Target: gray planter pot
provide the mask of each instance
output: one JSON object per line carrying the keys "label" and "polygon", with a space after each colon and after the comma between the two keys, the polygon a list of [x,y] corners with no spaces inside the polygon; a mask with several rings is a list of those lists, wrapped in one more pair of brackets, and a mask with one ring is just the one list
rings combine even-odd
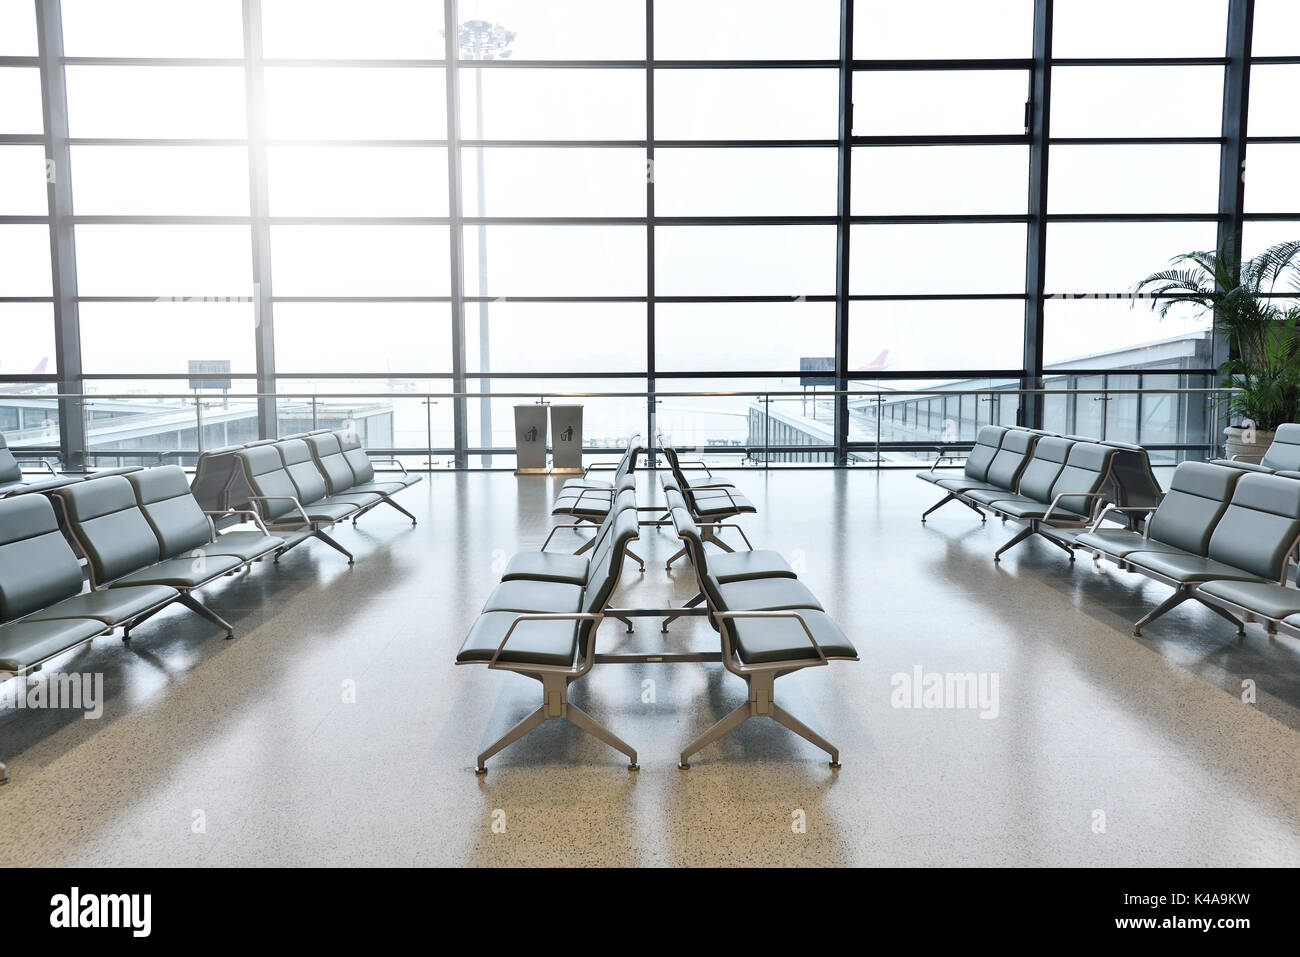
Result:
{"label": "gray planter pot", "polygon": [[1224,429],[1225,441],[1225,456],[1230,459],[1235,459],[1257,465],[1266,453],[1275,435],[1273,431],[1256,430],[1253,434],[1254,442],[1246,442],[1246,430],[1240,427],[1230,426]]}

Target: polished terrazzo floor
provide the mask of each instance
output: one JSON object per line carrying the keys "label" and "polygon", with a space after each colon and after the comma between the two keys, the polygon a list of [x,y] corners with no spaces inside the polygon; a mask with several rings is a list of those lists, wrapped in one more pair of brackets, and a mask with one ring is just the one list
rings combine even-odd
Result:
{"label": "polished terrazzo floor", "polygon": [[[628,772],[620,755],[562,722],[553,721],[493,759],[484,778],[471,772],[476,752],[539,703],[539,684],[519,676],[450,663],[508,554],[541,543],[556,480],[499,473],[436,474],[404,495],[420,526],[385,508],[338,535],[359,557],[354,568],[317,543],[209,591],[210,604],[235,624],[239,638],[226,642],[205,622],[175,608],[140,628],[129,646],[108,638],[49,667],[104,674],[107,703],[99,721],[68,711],[0,711],[0,753],[13,778],[0,792],[0,865],[1300,865],[1300,642],[1269,638],[1254,625],[1242,641],[1212,613],[1188,603],[1134,639],[1128,626],[1168,590],[1030,541],[994,565],[991,553],[1012,531],[953,504],[920,525],[917,514],[937,496],[908,472],[778,470],[729,473],[761,510],[743,522],[755,546],[781,549],[857,645],[863,660],[804,671],[777,682],[777,702],[840,746],[844,768],[832,772],[818,750],[770,721],[754,719],[677,770],[679,748],[744,699],[744,684],[717,665],[601,665],[574,687],[573,700],[640,750],[641,772]],[[998,674],[998,717],[984,720],[976,710],[893,708],[891,676],[923,671]],[[626,569],[617,603],[650,607],[694,594],[689,566],[667,575],[662,562],[677,546],[669,533],[642,529],[645,575]],[[663,648],[656,622],[644,621],[633,636],[611,621],[601,630],[601,650]],[[666,641],[670,648],[717,648],[703,621],[680,620]],[[657,500],[651,476],[642,474],[641,501]],[[1254,682],[1255,701],[1243,702],[1243,682]]]}

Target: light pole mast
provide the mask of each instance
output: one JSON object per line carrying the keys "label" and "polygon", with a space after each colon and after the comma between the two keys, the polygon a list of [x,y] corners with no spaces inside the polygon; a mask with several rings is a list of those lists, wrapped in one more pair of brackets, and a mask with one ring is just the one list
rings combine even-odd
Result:
{"label": "light pole mast", "polygon": [[[507,48],[517,35],[498,24],[476,19],[460,23],[458,40],[462,58],[477,61],[509,58],[511,51]],[[479,333],[480,373],[490,373],[489,309],[487,300],[487,246],[486,227],[480,223],[477,227],[478,257]],[[486,217],[484,148],[481,144],[483,138],[483,99],[482,68],[475,66],[475,139],[480,142],[476,147],[477,218]],[[492,447],[491,400],[480,399],[481,446],[485,449]],[[480,378],[479,393],[488,394],[490,387],[490,379]],[[491,456],[484,451],[480,462],[485,468],[491,465]]]}

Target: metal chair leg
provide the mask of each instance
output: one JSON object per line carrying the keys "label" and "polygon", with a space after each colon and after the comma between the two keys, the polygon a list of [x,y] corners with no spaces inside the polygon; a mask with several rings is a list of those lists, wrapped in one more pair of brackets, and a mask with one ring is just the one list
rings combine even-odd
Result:
{"label": "metal chair leg", "polygon": [[313,533],[315,537],[344,555],[348,558],[348,564],[354,564],[354,558],[351,552],[346,549],[330,536],[322,530],[318,530]]}
{"label": "metal chair leg", "polygon": [[923,512],[921,519],[923,524],[926,520],[927,516],[949,502],[957,499],[956,493],[949,493],[942,500]]}
{"label": "metal chair leg", "polygon": [[383,499],[383,501],[387,504],[394,508],[401,513],[409,518],[413,526],[417,525],[416,517],[409,511],[400,505],[390,497]]}
{"label": "metal chair leg", "polygon": [[194,598],[189,591],[181,591],[177,601],[196,614],[215,624],[225,630],[229,639],[234,637],[233,627],[220,616]]}
{"label": "metal chair leg", "polygon": [[796,718],[772,702],[769,706],[769,716],[780,724],[827,752],[831,758],[829,763],[832,768],[839,769],[840,765],[838,749],[810,729]]}
{"label": "metal chair leg", "polygon": [[747,700],[719,721],[681,751],[679,767],[684,770],[690,767],[688,760],[689,756],[699,751],[706,746],[722,737],[751,717],[751,702]]}
{"label": "metal chair leg", "polygon": [[606,744],[628,756],[629,760],[628,770],[640,770],[637,761],[637,752],[628,744],[598,723],[579,707],[571,703],[566,703],[564,719]]}
{"label": "metal chair leg", "polygon": [[1229,612],[1225,609],[1208,602],[1200,602],[1212,611],[1233,624],[1239,637],[1245,635],[1245,623]]}
{"label": "metal chair leg", "polygon": [[1028,526],[1024,528],[995,552],[994,559],[995,562],[1000,562],[1000,555],[1004,552],[1018,544],[1036,533],[1033,528]]}
{"label": "metal chair leg", "polygon": [[624,547],[624,556],[630,558],[638,563],[640,572],[644,572],[645,568],[645,561],[631,549]]}
{"label": "metal chair leg", "polygon": [[1135,623],[1133,630],[1134,636],[1141,636],[1141,629],[1145,626],[1192,597],[1189,589],[1184,587],[1179,589],[1155,609]]}
{"label": "metal chair leg", "polygon": [[[705,595],[701,592],[683,604],[683,608],[693,608],[705,600]],[[678,618],[683,617],[682,615],[671,615],[664,619],[661,626],[661,633],[667,633],[669,624]]]}
{"label": "metal chair leg", "polygon": [[672,565],[680,558],[687,554],[687,549],[683,546],[667,560],[665,566],[666,570],[671,570]]}
{"label": "metal chair leg", "polygon": [[488,771],[485,766],[485,761],[539,726],[547,720],[546,707],[543,705],[516,724],[504,735],[477,756],[476,763],[476,774],[484,774]]}

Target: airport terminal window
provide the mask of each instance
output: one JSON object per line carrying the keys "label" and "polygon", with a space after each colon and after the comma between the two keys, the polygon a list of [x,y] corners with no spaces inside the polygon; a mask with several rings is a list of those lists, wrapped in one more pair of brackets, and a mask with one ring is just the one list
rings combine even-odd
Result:
{"label": "airport terminal window", "polygon": [[53,373],[57,371],[52,304],[48,303],[12,303],[0,303],[0,338],[4,343],[4,354],[0,358],[0,374],[16,376],[37,373]]}
{"label": "airport terminal window", "polygon": [[[335,386],[390,393],[401,412],[388,440],[424,435],[424,407],[403,394],[419,389],[594,391],[685,388],[687,383],[804,389],[799,365],[836,356],[836,304],[846,309],[848,378],[853,388],[1012,388],[1021,382],[1026,326],[1039,308],[1026,269],[1040,230],[1046,237],[1045,362],[1055,378],[1184,382],[1218,365],[1204,322],[1180,310],[1165,320],[1119,296],[1179,252],[1216,246],[1228,0],[1056,0],[1047,211],[1036,219],[1028,196],[1033,139],[1024,124],[1033,71],[1034,0],[854,0],[852,130],[840,143],[840,0],[708,0],[458,0],[449,63],[444,4],[427,0],[261,0],[262,62],[245,63],[245,5],[236,0],[133,0],[61,0],[66,73],[71,160],[69,214],[73,217],[83,366],[97,389],[185,387],[189,380],[117,379],[113,376],[186,374],[188,360],[229,359],[234,373],[328,392]],[[17,58],[0,67],[0,242],[0,292],[4,322],[28,307],[47,318],[6,352],[0,378],[12,383],[51,353],[53,291],[42,94],[33,4],[0,0],[0,56]],[[1300,136],[1289,98],[1300,64],[1256,62],[1251,69],[1245,253],[1300,235],[1293,170]],[[848,433],[853,443],[933,433],[939,422],[1015,421],[1017,402],[1001,395],[984,409],[901,403],[886,420],[854,405]],[[1294,3],[1256,0],[1254,56],[1300,57]],[[1168,404],[1184,421],[1150,424],[1156,399],[1108,403],[1107,429],[1195,440],[1192,411]],[[512,446],[509,399],[464,403],[468,451]],[[686,405],[606,400],[591,441],[607,442]],[[275,348],[259,370],[253,301],[263,281]],[[376,331],[375,345],[325,350],[319,343],[356,326]],[[125,352],[115,343],[171,331],[156,356]],[[709,426],[699,438],[729,446],[744,430]],[[840,149],[847,149],[852,189],[839,209]],[[806,422],[810,442],[822,443],[822,398]],[[447,122],[448,77],[459,83],[458,117]],[[748,422],[749,399],[715,413]],[[266,98],[248,97],[247,80],[261,77]],[[436,428],[452,443],[451,409]],[[847,247],[847,289],[836,266]],[[783,430],[803,412],[784,406]]]}

